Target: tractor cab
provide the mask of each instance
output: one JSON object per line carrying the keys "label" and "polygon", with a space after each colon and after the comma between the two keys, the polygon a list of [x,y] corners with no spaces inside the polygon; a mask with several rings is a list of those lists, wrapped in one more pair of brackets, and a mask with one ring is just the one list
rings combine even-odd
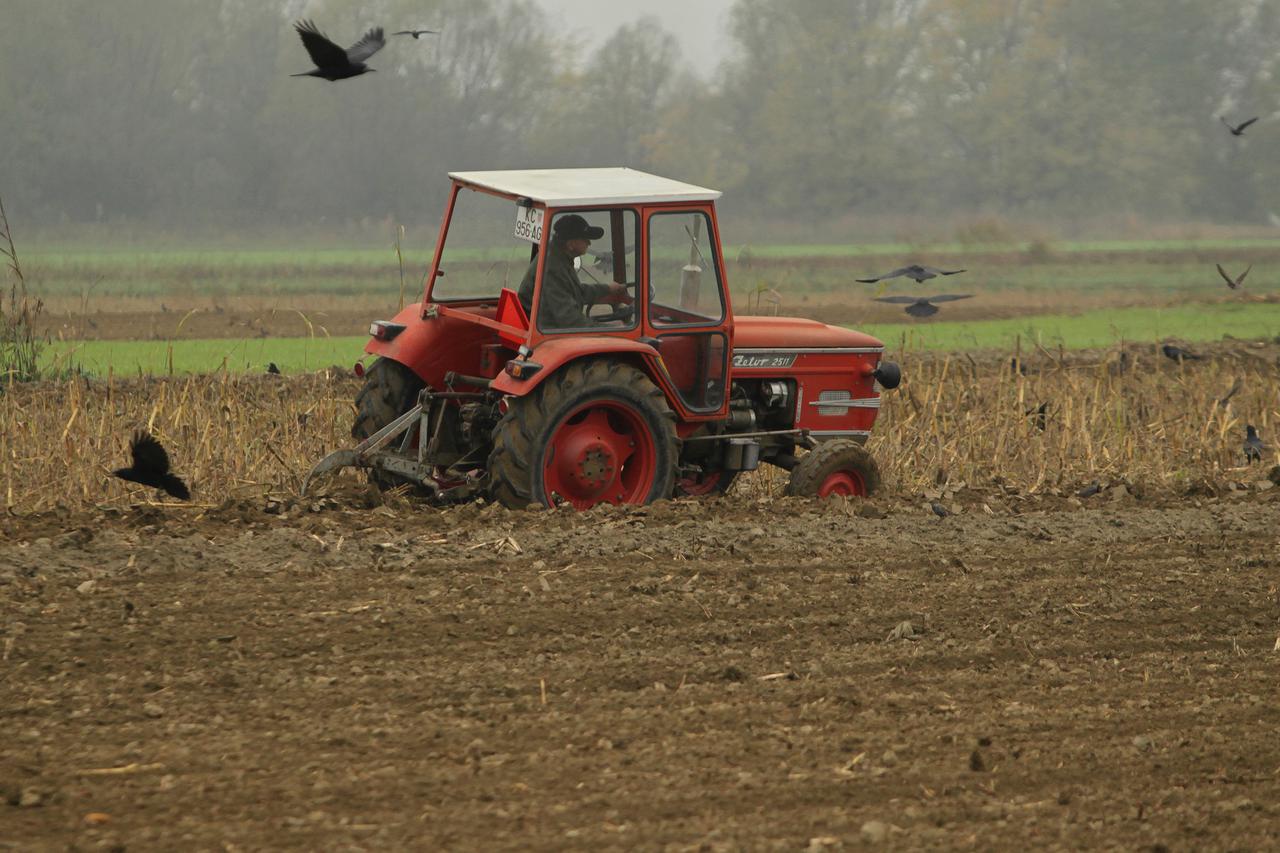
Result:
{"label": "tractor cab", "polygon": [[[513,356],[526,352],[509,371],[509,391],[518,394],[526,389],[519,383],[588,347],[609,350],[631,341],[659,358],[651,359],[688,418],[713,418],[725,409],[732,322],[713,202],[720,192],[624,168],[451,173],[452,188],[419,314],[442,316],[491,328]],[[505,352],[495,352],[492,359],[475,367],[479,375],[495,379]],[[564,222],[586,223],[585,234],[575,239],[562,239]],[[368,351],[394,357],[375,342]]]}
{"label": "tractor cab", "polygon": [[[316,466],[311,476],[348,465],[363,466],[380,486],[407,484],[438,497],[463,499],[481,493],[512,507],[565,502],[582,509],[601,502],[642,503],[671,495],[716,493],[763,461],[800,472],[801,492],[870,494],[879,478],[861,444],[877,414],[879,389],[896,386],[896,367],[878,364],[884,345],[870,336],[806,319],[732,317],[715,206],[720,192],[625,168],[451,172],[452,184],[421,301],[405,308],[394,320],[373,322],[366,352],[377,356],[358,399],[353,450],[336,452]],[[795,451],[837,439],[850,446],[829,447],[805,470]]]}

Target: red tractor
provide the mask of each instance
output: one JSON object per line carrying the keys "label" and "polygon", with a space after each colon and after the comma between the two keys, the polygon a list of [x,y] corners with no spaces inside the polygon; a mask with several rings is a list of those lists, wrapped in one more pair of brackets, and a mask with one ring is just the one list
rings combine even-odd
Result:
{"label": "red tractor", "polygon": [[899,385],[899,367],[881,360],[883,343],[865,334],[811,320],[732,314],[715,208],[719,192],[624,168],[456,172],[422,298],[391,320],[372,323],[366,352],[377,356],[356,399],[355,448],[330,454],[306,478],[346,466],[362,467],[383,488],[402,484],[445,501],[487,496],[511,507],[567,503],[580,510],[602,502],[642,504],[669,497],[722,493],[739,474],[767,462],[790,471],[787,494],[869,496],[880,484],[879,469],[863,445],[878,414],[881,390]]}

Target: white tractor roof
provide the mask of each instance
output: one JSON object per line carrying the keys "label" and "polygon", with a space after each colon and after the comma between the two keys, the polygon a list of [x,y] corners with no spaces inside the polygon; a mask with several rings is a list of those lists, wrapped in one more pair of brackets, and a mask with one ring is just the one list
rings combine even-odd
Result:
{"label": "white tractor roof", "polygon": [[580,169],[560,169],[452,172],[449,177],[462,182],[531,199],[551,207],[559,207],[714,200],[721,196],[721,192],[627,168],[584,168]]}

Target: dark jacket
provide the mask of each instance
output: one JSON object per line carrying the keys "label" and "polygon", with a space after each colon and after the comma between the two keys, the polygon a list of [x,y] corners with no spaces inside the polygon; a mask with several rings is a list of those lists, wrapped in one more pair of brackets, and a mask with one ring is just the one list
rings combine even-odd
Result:
{"label": "dark jacket", "polygon": [[[538,313],[538,324],[541,329],[558,329],[582,327],[593,325],[582,309],[608,296],[609,288],[608,284],[582,284],[573,265],[573,260],[560,244],[553,241],[549,244],[543,277],[541,302]],[[518,298],[531,315],[532,301],[538,258],[533,258],[518,289]]]}

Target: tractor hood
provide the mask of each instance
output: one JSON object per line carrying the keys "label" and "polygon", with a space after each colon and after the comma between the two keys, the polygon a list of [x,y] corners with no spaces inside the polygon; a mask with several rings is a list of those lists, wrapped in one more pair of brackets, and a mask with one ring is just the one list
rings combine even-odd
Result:
{"label": "tractor hood", "polygon": [[734,334],[733,345],[735,350],[752,349],[872,348],[884,348],[881,341],[864,333],[807,319],[763,316],[736,316],[734,320]]}

